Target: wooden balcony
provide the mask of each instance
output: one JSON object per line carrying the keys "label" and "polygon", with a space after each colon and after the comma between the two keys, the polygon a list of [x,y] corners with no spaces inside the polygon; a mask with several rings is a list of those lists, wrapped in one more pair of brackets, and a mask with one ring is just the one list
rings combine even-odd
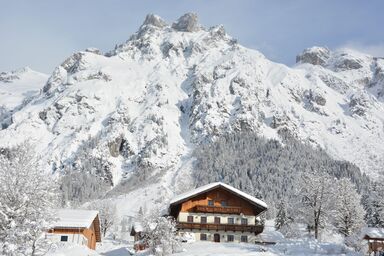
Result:
{"label": "wooden balcony", "polygon": [[234,231],[245,232],[249,232],[257,234],[261,233],[263,230],[264,226],[260,225],[246,225],[224,224],[202,223],[194,223],[178,222],[177,224],[177,228],[180,229],[192,229],[205,230],[226,231],[231,231],[236,232]]}
{"label": "wooden balcony", "polygon": [[203,205],[199,205],[194,207],[194,211],[196,212],[213,213],[232,214],[240,214],[242,210],[242,208],[240,207],[229,207],[231,206],[226,207],[212,206]]}

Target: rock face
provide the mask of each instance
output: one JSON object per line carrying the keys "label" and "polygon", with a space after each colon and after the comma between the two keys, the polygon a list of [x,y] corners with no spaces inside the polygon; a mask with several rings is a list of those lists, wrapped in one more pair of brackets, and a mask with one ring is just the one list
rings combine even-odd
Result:
{"label": "rock face", "polygon": [[311,47],[313,48],[308,48],[303,51],[300,55],[297,55],[296,60],[297,63],[308,63],[314,65],[318,65],[325,66],[327,62],[330,57],[330,52],[327,48],[321,47]]}
{"label": "rock face", "polygon": [[146,17],[144,22],[142,26],[149,25],[156,26],[154,27],[162,28],[168,25],[167,24],[161,17],[160,17],[156,15],[152,14],[148,14]]}
{"label": "rock face", "polygon": [[[55,69],[49,78],[35,84],[37,88],[44,88],[11,114],[11,121],[0,132],[0,145],[6,145],[19,142],[28,138],[36,143],[47,171],[68,172],[73,169],[90,171],[90,175],[100,176],[121,193],[139,186],[157,186],[165,193],[171,193],[184,184],[193,167],[191,153],[196,145],[217,139],[222,134],[243,131],[253,132],[266,137],[279,139],[280,134],[289,133],[301,140],[323,148],[333,157],[353,162],[369,175],[374,175],[381,171],[384,164],[383,91],[383,60],[349,50],[332,51],[318,47],[306,50],[298,58],[298,64],[292,68],[268,60],[259,52],[243,47],[227,34],[222,26],[204,29],[198,24],[196,14],[186,14],[170,26],[157,16],[149,14],[140,29],[126,41],[104,56],[93,50],[74,53]],[[0,81],[0,89],[22,80],[30,84],[34,81],[21,77],[12,83]],[[0,116],[6,116],[10,111],[0,107]]]}
{"label": "rock face", "polygon": [[198,22],[198,18],[196,14],[192,13],[187,13],[179,18],[176,22],[172,24],[172,28],[178,31],[189,32],[193,32],[198,31],[201,27]]}

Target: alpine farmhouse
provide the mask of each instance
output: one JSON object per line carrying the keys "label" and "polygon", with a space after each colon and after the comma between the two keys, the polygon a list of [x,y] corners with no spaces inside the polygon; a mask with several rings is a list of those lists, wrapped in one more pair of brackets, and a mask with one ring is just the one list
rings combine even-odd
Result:
{"label": "alpine farmhouse", "polygon": [[170,213],[176,220],[180,236],[186,233],[193,233],[196,240],[219,242],[235,242],[256,243],[256,235],[262,232],[264,227],[258,216],[262,213],[267,210],[267,205],[262,201],[241,191],[221,182],[206,185],[180,195],[174,198],[170,203]]}

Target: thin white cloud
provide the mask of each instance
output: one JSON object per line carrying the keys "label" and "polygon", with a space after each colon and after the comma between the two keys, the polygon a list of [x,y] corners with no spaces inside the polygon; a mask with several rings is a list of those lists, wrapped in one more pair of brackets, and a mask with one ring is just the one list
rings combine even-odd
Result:
{"label": "thin white cloud", "polygon": [[371,55],[375,57],[384,57],[384,43],[376,44],[366,44],[359,42],[349,42],[338,48],[347,48],[357,50],[357,51]]}

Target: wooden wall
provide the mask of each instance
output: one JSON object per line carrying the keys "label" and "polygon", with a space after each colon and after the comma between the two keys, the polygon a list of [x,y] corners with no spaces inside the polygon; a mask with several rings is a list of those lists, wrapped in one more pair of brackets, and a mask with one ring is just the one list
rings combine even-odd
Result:
{"label": "wooden wall", "polygon": [[85,237],[87,238],[88,242],[87,246],[91,249],[93,249],[93,251],[96,247],[96,236],[95,231],[93,225],[88,229],[89,228],[84,229],[84,228],[77,229],[75,228],[71,229],[67,229],[63,228],[64,229],[56,228],[48,231],[48,233],[59,234],[64,234],[62,235],[69,234],[81,234]]}
{"label": "wooden wall", "polygon": [[193,208],[198,205],[202,205],[207,206],[209,200],[214,200],[214,206],[221,206],[221,201],[226,201],[228,207],[242,207],[242,213],[246,215],[256,215],[262,210],[259,210],[253,205],[247,201],[236,195],[220,187],[210,191],[192,198],[187,201],[183,202],[181,208],[181,212],[193,212]]}

